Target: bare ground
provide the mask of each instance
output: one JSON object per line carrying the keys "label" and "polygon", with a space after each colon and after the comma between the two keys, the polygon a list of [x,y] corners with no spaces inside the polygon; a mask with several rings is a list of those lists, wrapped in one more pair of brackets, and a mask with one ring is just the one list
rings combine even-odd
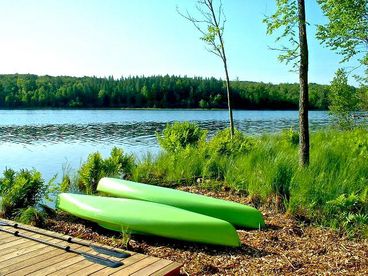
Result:
{"label": "bare ground", "polygon": [[[130,250],[183,263],[183,267],[181,271],[183,275],[297,275],[313,275],[317,274],[332,275],[368,275],[368,240],[354,241],[340,235],[335,231],[319,227],[304,224],[285,214],[277,212],[269,208],[260,208],[264,216],[267,225],[265,229],[252,231],[246,230],[237,230],[242,244],[240,248],[228,248],[171,240],[162,238],[142,236],[132,236],[128,246]],[[101,229],[87,222],[79,220],[74,220],[64,215],[60,215],[55,218],[49,220],[46,228],[54,231],[119,247],[124,247],[124,242],[119,234],[112,233]],[[218,192],[211,192],[192,187],[185,187],[184,190],[199,193],[243,203],[249,203],[249,199],[226,191]]]}

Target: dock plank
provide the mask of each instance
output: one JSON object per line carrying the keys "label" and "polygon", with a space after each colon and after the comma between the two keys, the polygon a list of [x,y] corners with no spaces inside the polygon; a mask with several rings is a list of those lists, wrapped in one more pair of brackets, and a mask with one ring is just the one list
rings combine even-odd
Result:
{"label": "dock plank", "polygon": [[[62,268],[61,268],[56,271],[49,274],[47,275],[50,276],[61,276],[70,275],[74,273],[79,271],[80,272],[81,270],[86,268],[92,265],[90,261],[83,259],[69,266]],[[86,275],[84,274],[78,274],[81,275]]]}
{"label": "dock plank", "polygon": [[149,275],[152,276],[163,276],[161,275],[170,276],[178,275],[180,274],[180,270],[182,266],[181,264],[174,262],[172,262],[172,263],[161,269],[156,271]]}
{"label": "dock plank", "polygon": [[68,274],[70,276],[75,276],[88,275],[92,275],[90,274],[98,272],[100,271],[105,268],[105,267],[99,264],[95,264],[91,263],[91,265],[80,270],[78,270],[72,273]]}
{"label": "dock plank", "polygon": [[110,275],[134,264],[138,262],[143,259],[147,258],[149,256],[142,254],[136,254],[124,260],[123,261],[123,266],[122,266],[118,268],[109,268],[105,267],[93,273],[88,274],[90,275],[96,275],[101,276],[106,275]]}
{"label": "dock plank", "polygon": [[[39,229],[31,226],[20,226],[42,232],[38,234],[22,230],[17,230],[22,234],[64,246],[70,246],[74,249],[113,260],[122,262],[124,264],[117,268],[111,268],[88,261],[83,256],[76,254],[44,244],[0,231],[0,275],[11,275],[15,276],[28,275],[58,275],[62,276],[69,275],[136,275],[178,275],[181,265],[175,262],[129,251],[131,256],[124,259],[120,259],[96,253],[92,248],[62,241],[60,239],[44,236],[42,233],[45,233],[59,237],[69,237],[61,234]],[[95,243],[89,243],[112,249],[119,250],[107,245],[102,245]],[[72,240],[83,241],[77,237]],[[8,226],[11,231],[17,231]]]}
{"label": "dock plank", "polygon": [[15,269],[12,273],[6,274],[9,275],[13,275],[11,276],[20,275],[28,275],[39,270],[49,267],[51,263],[53,267],[54,266],[58,266],[60,262],[62,262],[74,257],[72,254],[67,254],[62,250],[57,250],[60,251],[56,253],[55,256],[51,257],[39,262],[38,262],[36,257],[35,259],[36,263],[34,262],[30,265],[26,267],[20,269],[16,268]]}
{"label": "dock plank", "polygon": [[[22,260],[22,258],[16,258],[8,260],[9,262],[13,261],[13,263],[7,266],[3,267],[2,267],[0,271],[5,274],[20,270],[39,262],[41,262],[45,260],[47,260],[55,256],[60,255],[64,253],[62,250],[48,247],[45,247],[46,252],[44,251],[38,251],[36,250],[32,256],[26,259]],[[46,250],[49,249],[48,251]],[[37,254],[40,253],[42,254]]]}
{"label": "dock plank", "polygon": [[173,262],[172,261],[163,259],[159,259],[158,261],[153,263],[153,264],[146,266],[136,272],[135,272],[131,274],[132,276],[147,275],[151,274],[151,273],[161,269],[161,268],[166,266]]}
{"label": "dock plank", "polygon": [[13,264],[17,261],[24,261],[24,260],[43,253],[43,252],[47,252],[53,249],[55,249],[42,244],[29,244],[31,245],[24,248],[21,248],[21,250],[15,251],[11,253],[2,256],[1,259],[0,263],[0,267],[6,267],[6,264],[9,263]]}
{"label": "dock plank", "polygon": [[160,260],[159,258],[148,256],[140,261],[136,262],[117,271],[109,275],[129,275],[138,271],[147,266]]}
{"label": "dock plank", "polygon": [[38,276],[48,275],[51,273],[58,271],[58,270],[72,265],[85,259],[84,258],[84,257],[80,255],[76,256],[78,257],[74,257],[66,259],[65,261],[59,262],[57,266],[49,266],[38,270],[32,273],[31,273],[27,275]]}

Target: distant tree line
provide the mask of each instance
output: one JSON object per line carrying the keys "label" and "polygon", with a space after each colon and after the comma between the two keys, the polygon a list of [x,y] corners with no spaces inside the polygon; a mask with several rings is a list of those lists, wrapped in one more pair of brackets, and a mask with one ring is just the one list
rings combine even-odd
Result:
{"label": "distant tree line", "polygon": [[[9,75],[0,75],[0,108],[40,108],[44,107],[63,108],[105,108],[109,107],[142,108],[227,108],[226,88],[223,81],[213,78],[169,76],[153,76],[147,77],[139,76],[116,79],[112,77],[104,78],[95,77],[41,76],[26,74],[13,74]],[[232,81],[232,87],[233,107],[239,109],[298,109],[299,84],[275,84],[258,82],[238,81]],[[310,108],[323,110],[328,109],[328,95],[330,87],[328,85],[310,84],[309,98],[310,102]]]}

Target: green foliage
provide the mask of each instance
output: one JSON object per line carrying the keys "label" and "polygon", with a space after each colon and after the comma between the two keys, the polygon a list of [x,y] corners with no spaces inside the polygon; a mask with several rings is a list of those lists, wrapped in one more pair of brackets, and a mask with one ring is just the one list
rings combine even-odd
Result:
{"label": "green foliage", "polygon": [[326,203],[325,212],[329,215],[330,219],[329,223],[332,227],[339,228],[343,228],[347,233],[351,235],[356,234],[357,231],[363,235],[364,235],[364,231],[368,231],[368,200],[367,193],[368,189],[366,188],[364,192],[360,195],[353,193],[349,195],[342,194],[335,199],[331,200]]}
{"label": "green foliage", "polygon": [[[97,185],[99,181],[102,177],[122,177],[125,175],[130,175],[135,165],[133,156],[124,154],[122,149],[114,147],[111,152],[110,156],[104,160],[99,152],[93,153],[89,155],[86,162],[82,164],[82,165],[78,172],[77,180],[77,184],[80,191],[87,194],[94,194],[96,191]],[[70,187],[71,182],[69,177],[64,177],[62,185],[64,191]]]}
{"label": "green foliage", "polygon": [[225,129],[218,132],[208,143],[208,150],[213,154],[224,155],[228,155],[245,154],[251,150],[255,146],[256,142],[255,138],[245,136],[243,133],[236,129],[233,136],[231,139],[230,129]]}
{"label": "green foliage", "polygon": [[203,179],[210,179],[218,181],[222,181],[225,180],[226,174],[227,170],[228,172],[228,167],[232,162],[233,161],[226,158],[219,157],[218,155],[216,156],[211,156],[207,159],[203,159],[202,169],[201,174]]}
{"label": "green foliage", "polygon": [[282,133],[283,138],[286,142],[296,146],[297,145],[299,144],[299,132],[294,130],[293,129],[293,128],[288,129],[290,130],[283,130]]}
{"label": "green foliage", "polygon": [[157,133],[157,137],[159,145],[165,150],[169,152],[176,152],[190,146],[197,146],[201,142],[205,140],[207,133],[205,130],[200,129],[198,125],[188,122],[175,122],[172,124],[167,125],[165,129],[163,130],[162,134]]}
{"label": "green foliage", "polygon": [[45,195],[48,187],[44,182],[42,178],[40,173],[34,170],[31,171],[27,170],[20,170],[18,173],[10,169],[6,169],[3,174],[3,176],[0,180],[0,194],[2,198],[1,205],[1,210],[6,218],[13,218],[20,210],[29,208],[30,207],[36,207],[38,205]]}
{"label": "green foliage", "polygon": [[290,129],[278,134],[248,137],[243,134],[236,133],[234,141],[235,146],[229,146],[228,130],[219,131],[212,139],[199,144],[195,147],[189,147],[176,151],[165,151],[156,156],[151,155],[141,161],[133,171],[134,180],[153,184],[174,186],[185,184],[204,185],[208,188],[218,189],[219,184],[244,193],[258,199],[262,202],[283,207],[296,216],[324,225],[331,226],[349,234],[367,236],[366,208],[368,179],[368,131],[364,129],[357,129],[346,131],[329,130],[312,133],[311,138],[311,164],[305,168],[298,168],[298,133]]}
{"label": "green foliage", "polygon": [[366,48],[368,44],[367,37],[368,22],[367,18],[368,12],[367,0],[318,0],[323,12],[328,19],[328,22],[324,25],[319,25],[318,28],[317,37],[324,43],[333,50],[337,51],[344,56],[343,61],[347,61],[354,56],[364,52],[367,58]]}
{"label": "green foliage", "polygon": [[62,178],[62,180],[60,184],[60,192],[62,192],[62,193],[71,191],[72,182],[70,176],[68,175],[64,175]]}
{"label": "green foliage", "polygon": [[97,186],[98,182],[101,178],[105,176],[104,167],[104,161],[100,153],[96,152],[89,155],[86,162],[83,164],[78,172],[79,176],[78,180],[78,184],[79,190],[87,194],[91,194],[95,193]]}
{"label": "green foliage", "polygon": [[286,38],[288,46],[282,46],[281,49],[275,49],[281,51],[281,53],[278,58],[282,62],[286,62],[286,64],[293,62],[293,66],[296,67],[298,66],[298,61],[294,62],[298,57],[299,44],[296,38],[298,31],[297,33],[298,21],[299,23],[297,3],[295,0],[277,0],[276,3],[277,10],[273,15],[266,17],[263,21],[267,26],[267,34],[271,35],[280,30],[281,32],[276,39],[276,43]]}
{"label": "green foliage", "polygon": [[[58,77],[14,74],[16,75],[0,75],[0,108],[49,107],[75,108],[82,107],[126,107],[169,108],[227,108],[226,90],[223,81],[213,78],[195,78],[172,76],[132,77],[118,79],[90,77],[77,78],[73,77]],[[231,91],[233,98],[233,107],[240,109],[294,109],[298,107],[299,84],[278,84],[237,81],[231,81]],[[311,108],[318,109],[327,109],[326,96],[328,92],[328,86],[324,85],[311,84],[310,90]],[[32,85],[25,85],[24,83],[32,83]]]}
{"label": "green foliage", "polygon": [[357,94],[355,88],[348,85],[348,81],[346,72],[342,69],[338,69],[334,78],[331,84],[331,91],[329,95],[329,100],[330,104],[329,107],[330,113],[333,117],[336,124],[340,127],[344,129],[348,129],[353,127],[354,123],[353,112],[357,110],[358,104],[358,99]]}
{"label": "green foliage", "polygon": [[226,58],[223,39],[224,29],[226,18],[222,6],[221,1],[218,7],[215,6],[213,0],[197,0],[196,9],[198,14],[196,17],[192,16],[187,10],[186,14],[182,14],[177,8],[178,13],[183,17],[192,23],[201,35],[201,40],[207,44],[207,50],[212,53],[221,58],[225,66],[226,62]]}
{"label": "green foliage", "polygon": [[368,85],[368,53],[367,49],[368,45],[367,35],[368,25],[368,6],[366,0],[318,0],[324,14],[328,18],[328,22],[323,25],[319,25],[317,31],[317,38],[319,39],[330,48],[343,56],[342,62],[349,61],[352,57],[357,57],[361,65],[365,67],[364,76],[357,76],[357,79],[364,85]]}
{"label": "green foliage", "polygon": [[44,212],[39,210],[39,209],[32,206],[25,209],[21,209],[16,219],[16,220],[20,222],[20,223],[27,224],[35,226],[40,226],[44,225],[46,218],[45,214]]}
{"label": "green foliage", "polygon": [[199,101],[199,107],[203,109],[205,109],[209,107],[209,106],[208,102],[202,99]]}
{"label": "green foliage", "polygon": [[130,176],[135,165],[134,161],[134,157],[131,155],[126,155],[121,148],[114,147],[111,151],[110,155],[104,162],[105,171],[106,175],[113,176],[124,174],[126,176]]}
{"label": "green foliage", "polygon": [[271,182],[271,189],[273,194],[281,196],[283,198],[288,201],[290,197],[290,186],[292,179],[293,176],[295,172],[293,167],[290,162],[290,160],[284,159],[276,159],[274,163],[274,167],[272,171],[272,175],[273,175]]}

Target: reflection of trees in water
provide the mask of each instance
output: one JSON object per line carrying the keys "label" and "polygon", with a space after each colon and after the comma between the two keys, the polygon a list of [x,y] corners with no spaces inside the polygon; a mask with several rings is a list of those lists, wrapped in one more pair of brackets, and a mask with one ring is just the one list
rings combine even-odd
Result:
{"label": "reflection of trees in water", "polygon": [[[155,132],[164,130],[166,123],[142,122],[138,123],[118,124],[115,123],[107,124],[89,124],[73,125],[69,124],[59,125],[40,125],[18,126],[0,126],[0,142],[6,142],[22,144],[57,143],[78,143],[101,144],[119,143],[124,144],[135,145],[139,144],[150,145],[156,144]],[[291,120],[282,119],[280,120],[264,120],[260,121],[248,120],[235,120],[235,127],[248,134],[255,134],[278,131],[292,127],[297,128],[297,120]],[[200,127],[207,129],[210,137],[219,130],[224,129],[227,125],[227,121],[197,121]],[[328,118],[324,119],[311,121],[311,128],[314,129],[320,128],[328,124]]]}

